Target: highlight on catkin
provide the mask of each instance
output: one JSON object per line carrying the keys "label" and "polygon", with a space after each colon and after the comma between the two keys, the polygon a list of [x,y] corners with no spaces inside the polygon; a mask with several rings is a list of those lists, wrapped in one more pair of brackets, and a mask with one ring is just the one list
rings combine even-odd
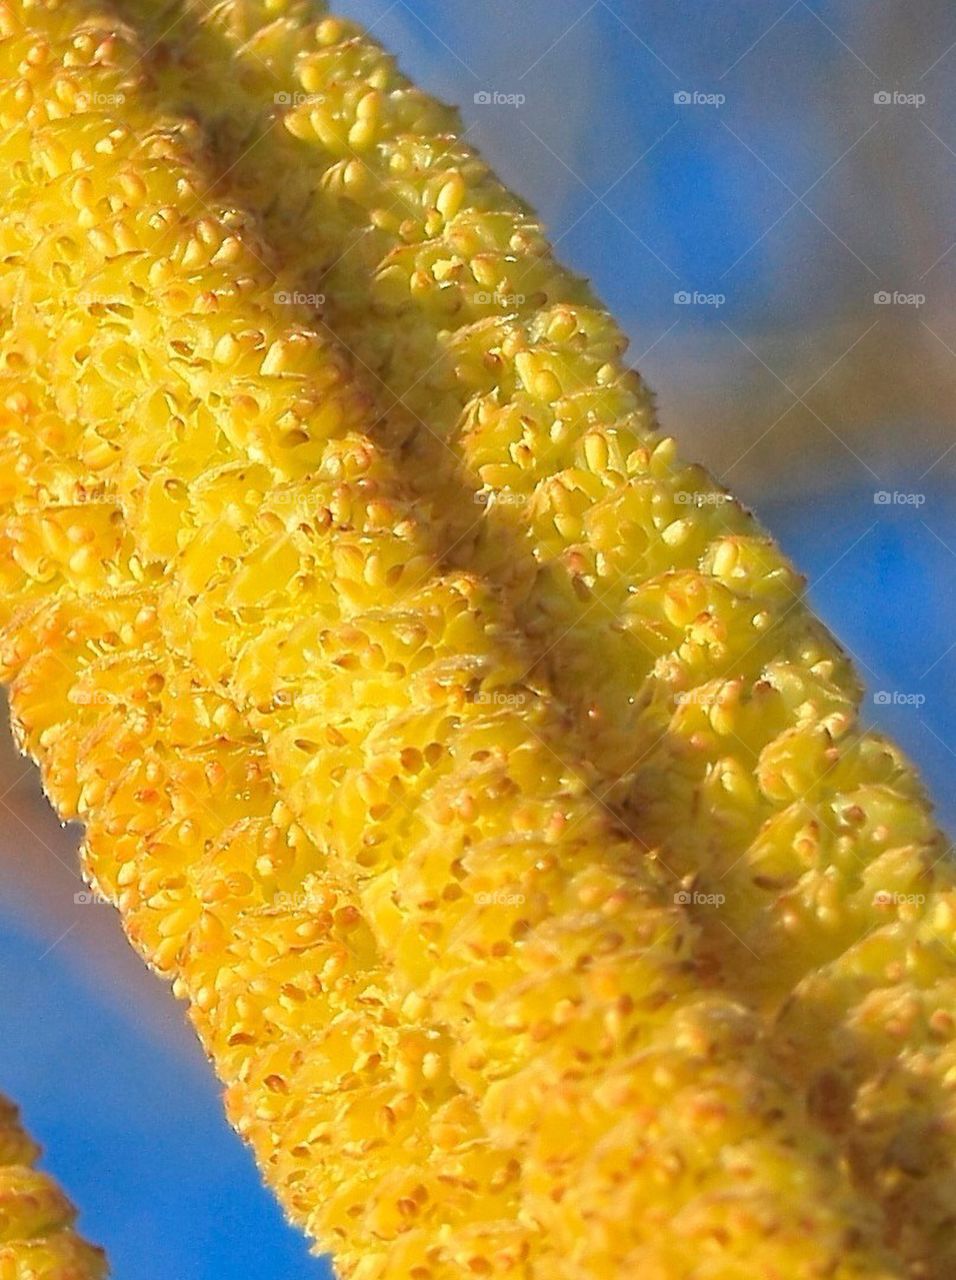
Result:
{"label": "highlight on catkin", "polygon": [[130,940],[182,998],[225,1087],[228,1112],[287,1210],[347,1276],[370,1279],[822,1276],[943,1280],[954,1267],[954,875],[919,782],[896,748],[860,727],[858,684],[846,657],[801,601],[801,581],[754,519],[659,435],[650,394],[624,363],[625,339],[585,286],[555,262],[537,221],[460,139],[456,114],[415,89],[360,30],[305,3],[17,0],[0,10],[0,295],[3,369],[0,665],[20,745],[37,759],[60,816],[83,819],[85,873],[119,907]]}

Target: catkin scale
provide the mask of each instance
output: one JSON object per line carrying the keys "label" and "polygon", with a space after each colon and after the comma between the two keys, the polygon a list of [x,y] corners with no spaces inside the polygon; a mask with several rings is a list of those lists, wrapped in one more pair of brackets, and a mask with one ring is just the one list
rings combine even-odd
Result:
{"label": "catkin scale", "polygon": [[[693,803],[699,777],[686,746],[716,749],[738,726],[728,664],[707,647],[726,644],[736,612],[796,614],[793,629],[762,636],[772,696],[752,728],[759,762],[738,772],[735,817],[743,830],[767,829],[768,801],[784,802],[833,763],[812,723],[801,739],[787,719],[802,673],[794,653],[827,688],[841,660],[800,607],[785,568],[742,515],[740,529],[679,509],[669,447],[646,442],[634,425],[590,432],[590,423],[640,413],[607,370],[615,357],[613,330],[600,315],[541,314],[554,341],[576,342],[598,387],[575,389],[566,405],[569,354],[535,351],[491,314],[472,375],[515,394],[524,452],[484,436],[490,467],[524,457],[533,483],[540,572],[505,573],[496,541],[466,540],[456,563],[452,537],[460,489],[445,465],[420,481],[424,436],[401,412],[373,438],[362,433],[372,399],[308,316],[277,301],[270,263],[297,280],[257,230],[254,218],[217,194],[198,125],[159,116],[157,106],[175,105],[177,71],[139,57],[130,34],[79,5],[23,10],[28,33],[0,50],[12,60],[50,43],[52,60],[27,56],[29,91],[3,95],[13,165],[35,164],[53,179],[43,201],[33,172],[16,169],[2,225],[14,345],[35,385],[54,387],[55,405],[35,398],[48,428],[9,536],[42,538],[44,512],[76,497],[76,485],[115,504],[136,553],[102,556],[90,576],[55,524],[45,556],[10,553],[13,603],[77,596],[79,615],[46,629],[31,669],[29,634],[10,643],[13,709],[59,806],[88,820],[87,866],[118,901],[132,937],[193,1003],[194,1017],[229,1087],[230,1108],[291,1211],[335,1251],[346,1275],[689,1275],[702,1247],[712,1252],[714,1277],[753,1273],[900,1274],[878,1243],[883,1234],[929,1275],[945,1210],[945,1184],[903,1241],[900,1222],[916,1197],[878,1194],[900,1123],[891,1117],[869,1150],[862,1181],[875,1203],[855,1195],[826,1124],[808,1130],[805,1097],[780,1081],[782,1051],[773,1026],[741,1005],[731,949],[705,911],[683,911],[669,844],[658,861],[647,856]],[[79,660],[75,693],[36,716],[46,650],[69,662],[74,631],[92,627],[106,597],[94,593],[136,585],[115,661]],[[633,557],[653,544],[620,637],[583,624],[565,669],[534,657],[557,627],[582,616],[594,573],[563,572],[577,557],[620,586],[633,574]],[[290,890],[263,891],[245,915],[233,902],[269,856],[232,841],[280,802],[291,814],[259,830],[272,847],[311,841],[317,899],[294,860]],[[932,836],[917,797],[882,748],[847,756],[845,772],[860,792],[876,784],[890,805],[892,823],[929,846]],[[575,706],[577,675],[600,711],[608,696],[595,686],[597,667],[649,709],[648,722],[572,727],[549,685]],[[820,943],[812,911],[802,924],[811,945],[778,946],[782,988],[853,942],[855,922]],[[363,89],[356,137],[328,112],[308,119],[326,148],[368,150],[384,105]],[[620,767],[667,714],[659,688],[705,692],[671,715],[667,751],[636,777]],[[342,79],[360,75],[362,42],[337,50],[325,24],[315,31]],[[491,211],[474,233],[516,235],[511,204],[480,184]],[[455,220],[468,193],[464,175],[433,191],[436,215]],[[401,126],[426,133],[428,100],[396,94]],[[327,986],[357,966],[327,1038]],[[689,837],[680,869],[721,878]],[[595,807],[593,787],[622,786],[617,817]],[[349,1105],[359,1081],[370,1081],[377,1119]],[[233,876],[196,880],[211,847]],[[399,292],[406,258],[398,249],[383,274]],[[826,709],[831,721],[852,699],[838,684]],[[920,874],[924,854],[897,860],[902,876]],[[307,894],[291,912],[275,907],[278,892]],[[476,424],[494,426],[487,398],[472,405]],[[145,612],[157,638],[135,639],[135,619]],[[486,286],[496,267],[468,242]],[[434,293],[417,262],[410,283],[424,297]],[[575,468],[559,452],[581,446]]]}

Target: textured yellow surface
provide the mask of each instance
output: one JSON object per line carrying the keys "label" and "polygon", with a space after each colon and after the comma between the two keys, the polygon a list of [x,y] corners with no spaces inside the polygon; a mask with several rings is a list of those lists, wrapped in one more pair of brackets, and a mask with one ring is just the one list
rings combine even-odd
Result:
{"label": "textured yellow surface", "polygon": [[349,27],[301,5],[155,6],[142,0],[110,9],[82,3],[9,5],[0,20],[0,305],[3,309],[2,662],[18,733],[62,815],[83,817],[88,875],[119,904],[130,938],[182,996],[226,1086],[229,1111],[288,1210],[351,1277],[697,1278],[950,1276],[953,1246],[953,875],[914,774],[892,746],[860,730],[856,681],[839,649],[801,603],[799,579],[751,518],[657,436],[648,394],[622,362],[624,339],[585,288],[553,262],[536,221],[455,137],[456,117],[401,80],[388,56]]}
{"label": "textured yellow surface", "polygon": [[103,1280],[108,1271],[102,1251],[85,1243],[73,1230],[75,1211],[61,1190],[49,1176],[33,1168],[40,1150],[22,1130],[15,1107],[0,1096],[0,1280]]}

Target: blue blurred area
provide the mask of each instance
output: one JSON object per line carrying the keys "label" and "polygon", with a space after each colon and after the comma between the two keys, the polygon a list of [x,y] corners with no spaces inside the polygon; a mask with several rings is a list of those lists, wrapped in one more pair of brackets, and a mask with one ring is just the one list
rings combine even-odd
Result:
{"label": "blue blurred area", "polygon": [[[953,62],[930,66],[956,36],[956,13],[938,0],[921,3],[915,53],[898,40],[879,46],[877,27],[898,22],[890,1],[789,0],[560,0],[344,0],[336,7],[370,26],[423,86],[460,105],[469,136],[507,181],[539,208],[564,259],[589,277],[632,335],[636,360],[660,394],[663,421],[680,429],[687,455],[701,457],[747,499],[808,576],[811,602],[854,655],[867,685],[864,719],[894,735],[919,765],[950,829],[956,828],[956,488],[952,468],[935,465],[955,435],[953,409],[953,253],[927,276],[927,307],[916,317],[873,312],[874,289],[911,287],[949,244],[954,179]],[[82,1207],[84,1230],[109,1247],[117,1280],[314,1280],[330,1273],[285,1224],[241,1143],[223,1120],[218,1087],[171,997],[156,996],[157,1017],[145,1019],[136,957],[91,970],[81,928],[58,941],[65,924],[56,913],[28,921],[9,897],[0,917],[0,1088],[19,1100],[53,1167]],[[791,401],[785,382],[804,392],[839,356],[841,377],[860,364],[857,382],[823,382],[833,397],[772,427]],[[874,112],[874,89],[923,84],[929,99],[923,116]],[[527,96],[523,110],[479,107],[475,93],[488,88]],[[679,289],[727,295],[722,308],[674,306]],[[720,109],[675,103],[679,92],[724,95]],[[922,495],[923,503],[873,501],[882,492]],[[67,854],[48,816],[41,841]],[[813,184],[811,211],[793,199]]]}
{"label": "blue blurred area", "polygon": [[[0,1090],[19,1100],[29,1129],[46,1147],[45,1161],[81,1207],[81,1227],[90,1239],[107,1246],[116,1280],[321,1280],[331,1274],[325,1263],[309,1256],[302,1236],[284,1223],[275,1201],[262,1187],[251,1156],[224,1120],[218,1088],[198,1044],[188,1036],[168,1038],[149,1033],[132,998],[117,1000],[117,989],[102,990],[79,948],[39,937],[5,912],[0,915],[0,1005],[4,1035],[0,1039]],[[86,909],[111,913],[109,907]]]}

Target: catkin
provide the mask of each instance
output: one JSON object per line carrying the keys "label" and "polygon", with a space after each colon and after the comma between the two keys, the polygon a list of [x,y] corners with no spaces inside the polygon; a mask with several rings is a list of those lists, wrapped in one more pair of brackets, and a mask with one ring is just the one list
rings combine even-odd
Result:
{"label": "catkin", "polygon": [[[86,865],[151,963],[173,978],[226,1085],[230,1112],[291,1214],[333,1251],[344,1276],[559,1276],[946,1275],[950,1133],[944,1098],[950,1035],[930,1002],[945,1003],[951,874],[940,867],[931,908],[880,916],[872,887],[925,885],[937,837],[911,775],[886,746],[854,731],[855,693],[844,659],[799,602],[794,575],[740,509],[680,498],[718,492],[652,437],[646,393],[620,366],[621,338],[580,285],[555,267],[532,220],[462,147],[457,172],[429,173],[449,114],[405,86],[375,46],[297,6],[254,39],[255,6],[220,6],[215,21],[152,50],[107,9],[72,3],[10,6],[0,26],[0,147],[10,178],[0,204],[0,300],[12,316],[0,357],[12,381],[2,446],[18,468],[4,492],[4,667],[19,732],[61,813],[87,822]],[[262,184],[216,179],[290,67],[322,102],[290,118],[274,155],[308,157],[278,189],[272,142]],[[352,151],[368,158],[380,206],[345,193],[328,175]],[[363,226],[361,267],[332,269],[315,211],[329,208],[329,237]],[[524,519],[462,519],[476,491],[520,498]],[[518,284],[520,272],[539,273],[517,313],[476,293]],[[329,328],[306,302],[311,277],[329,289]],[[383,200],[416,203],[421,226],[391,222]],[[754,982],[743,952],[759,949],[769,971]],[[441,382],[422,365],[441,336]],[[826,809],[835,810],[833,845],[819,837]],[[200,53],[221,68],[204,92]],[[726,887],[726,916],[707,909],[717,887]],[[242,64],[246,46],[275,66]]]}
{"label": "catkin", "polygon": [[[705,904],[719,895],[721,910],[698,913],[725,982],[764,1010],[781,1059],[889,1215],[893,1239],[907,1239],[923,1267],[948,1265],[955,1115],[952,1103],[953,880],[948,841],[934,824],[920,782],[896,748],[861,724],[859,687],[849,661],[801,602],[802,582],[748,513],[658,435],[650,396],[622,360],[626,341],[585,285],[555,263],[533,214],[503,188],[461,137],[457,114],[408,83],[389,54],[352,24],[297,3],[222,3],[210,12],[189,0],[126,0],[157,35],[176,22],[168,90],[207,123],[231,180],[299,271],[300,286],[367,372],[395,436],[411,433],[406,474],[428,497],[458,563],[492,573],[508,595],[550,685],[578,715],[605,801]],[[474,531],[474,495],[485,517]]]}

